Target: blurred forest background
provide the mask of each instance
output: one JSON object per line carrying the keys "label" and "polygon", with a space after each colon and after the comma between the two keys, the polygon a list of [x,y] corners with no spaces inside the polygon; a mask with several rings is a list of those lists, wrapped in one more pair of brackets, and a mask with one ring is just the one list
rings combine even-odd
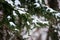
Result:
{"label": "blurred forest background", "polygon": [[0,0],[0,40],[60,40],[60,2],[59,4],[60,1],[58,0]]}

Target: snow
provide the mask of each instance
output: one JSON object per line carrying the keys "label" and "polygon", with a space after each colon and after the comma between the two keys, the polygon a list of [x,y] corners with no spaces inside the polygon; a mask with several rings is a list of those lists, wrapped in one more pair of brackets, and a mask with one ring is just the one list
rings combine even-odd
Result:
{"label": "snow", "polygon": [[16,5],[20,4],[21,6],[20,2],[17,0],[15,0],[15,5]]}
{"label": "snow", "polygon": [[14,25],[12,26],[16,26],[13,22],[9,22],[11,26]]}
{"label": "snow", "polygon": [[14,12],[16,11],[13,11],[13,15],[15,16],[18,15]]}
{"label": "snow", "polygon": [[40,16],[40,18],[39,18],[35,15],[34,15],[31,17],[35,20],[31,21],[36,24],[38,22],[45,24],[44,23],[48,24],[48,21],[45,21],[45,18]]}
{"label": "snow", "polygon": [[56,17],[58,17],[56,16],[60,17],[60,13],[58,12],[56,15],[55,13]]}
{"label": "snow", "polygon": [[[29,38],[26,40],[33,40],[31,39],[36,40],[41,34],[41,40],[45,40],[47,35],[48,28],[41,28],[37,31],[36,32],[36,28],[32,30],[30,30],[30,35],[29,37],[27,32],[26,34],[26,29],[24,29],[24,31],[20,34],[24,37],[22,38]],[[34,16],[30,17],[34,19],[32,22],[36,24],[38,22],[43,23],[44,25],[44,23],[48,24],[48,21],[45,21],[45,18],[43,17],[38,18],[36,15],[32,15]],[[10,0],[5,0],[9,2],[7,3],[9,3],[13,6],[14,6],[12,1]],[[47,6],[46,5],[48,11],[49,8],[50,10],[50,12],[56,11],[52,9]],[[15,2],[15,6],[16,5],[20,4],[21,5],[19,2],[20,1],[16,0]],[[17,10],[21,13],[19,14],[25,13],[27,13],[20,10]],[[37,3],[36,3],[33,5],[38,5],[35,7],[37,7],[41,6]],[[60,17],[60,13],[59,13],[55,14],[55,15]],[[10,24],[16,26],[13,22],[10,22]],[[31,25],[31,28],[35,27],[33,26],[35,25]],[[16,15],[14,11],[13,10],[13,14]],[[47,1],[45,0],[45,1],[47,5]],[[29,22],[27,22],[28,24],[29,26]],[[17,9],[19,8],[17,7],[16,7]],[[7,17],[10,18],[10,16]],[[60,25],[60,24],[58,25],[59,27]],[[37,0],[35,1],[37,2]],[[22,10],[24,10],[23,8]],[[15,30],[17,30],[16,28]],[[41,0],[40,1],[41,3]],[[59,2],[59,1],[58,0],[58,2]],[[60,6],[60,3],[59,4]],[[59,6],[59,8],[60,8],[60,7]]]}
{"label": "snow", "polygon": [[14,6],[12,1],[10,0],[4,0],[6,1],[13,6]]}

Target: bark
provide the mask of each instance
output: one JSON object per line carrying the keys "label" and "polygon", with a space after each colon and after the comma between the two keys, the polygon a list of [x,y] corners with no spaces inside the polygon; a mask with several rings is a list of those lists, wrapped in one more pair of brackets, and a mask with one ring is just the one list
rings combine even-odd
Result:
{"label": "bark", "polygon": [[55,28],[52,27],[52,25],[50,25],[48,33],[47,38],[46,40],[49,40],[49,37],[51,37],[51,40],[59,40],[58,36],[58,32],[54,32]]}
{"label": "bark", "polygon": [[2,24],[4,25],[0,27],[0,40],[23,40],[23,39],[21,35],[17,35],[16,33],[11,32],[7,26],[8,25]]}
{"label": "bark", "polygon": [[50,0],[48,3],[51,8],[55,10],[58,10],[59,12],[59,5],[57,4],[59,4],[57,0]]}
{"label": "bark", "polygon": [[18,36],[12,32],[10,30],[8,27],[7,23],[5,22],[5,18],[4,11],[3,4],[0,3],[0,40],[23,40],[22,36],[18,35],[20,36]]}

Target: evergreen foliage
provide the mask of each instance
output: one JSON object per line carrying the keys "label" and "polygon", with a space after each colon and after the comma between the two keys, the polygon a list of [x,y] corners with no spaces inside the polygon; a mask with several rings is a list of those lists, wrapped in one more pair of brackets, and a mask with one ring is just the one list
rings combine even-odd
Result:
{"label": "evergreen foliage", "polygon": [[[13,3],[14,6],[11,5],[11,4],[4,0],[0,0],[0,4],[1,6],[0,6],[0,11],[2,11],[3,12],[3,15],[2,15],[3,17],[2,17],[3,19],[0,21],[0,30],[2,30],[5,27],[3,26],[5,24],[7,26],[7,30],[10,30],[11,32],[14,32],[16,34],[16,36],[19,36],[20,35],[21,31],[23,28],[26,27],[27,31],[29,33],[29,30],[31,30],[31,26],[32,24],[35,26],[32,28],[45,27],[47,26],[50,27],[50,25],[56,25],[57,26],[57,24],[59,23],[57,19],[59,19],[60,22],[60,17],[59,16],[56,16],[57,13],[57,11],[50,12],[50,9],[46,10],[47,8],[46,6],[42,6],[45,5],[43,0],[41,4],[39,0],[37,2],[35,0],[18,0],[21,3],[17,5],[15,5],[15,0],[11,0]],[[31,16],[36,15],[39,18],[40,16],[45,18],[45,21],[48,21],[48,24],[45,23],[44,24],[39,22],[37,22],[36,24],[32,22],[33,21],[33,18]],[[25,13],[21,13],[21,12],[19,12],[19,10],[25,12]],[[40,5],[38,8],[37,5],[35,3],[37,3]],[[23,39],[18,37],[19,40],[22,40]],[[10,22],[12,22],[14,25],[11,25]],[[53,34],[53,35],[55,35],[55,33],[50,34],[50,36]],[[11,18],[7,18],[9,15]],[[16,15],[14,15],[14,12],[15,12]],[[23,8],[24,10],[20,9]],[[53,29],[57,30],[56,28]],[[15,30],[15,29],[18,29],[18,30]],[[17,9],[16,7],[18,7]],[[2,26],[4,27],[2,28]],[[54,32],[54,30],[52,30]],[[53,38],[52,40],[54,40]],[[36,26],[39,25],[39,26]],[[1,37],[1,34],[0,34]],[[13,12],[13,11],[15,11]],[[0,38],[2,40],[2,39]],[[56,38],[58,40],[58,39]],[[6,39],[6,40],[8,40]],[[21,5],[20,5],[21,4]],[[37,24],[37,25],[36,24]],[[52,28],[53,28],[53,27]],[[5,28],[6,29],[6,28]],[[49,29],[50,30],[50,29]],[[59,31],[59,30],[58,30]],[[50,32],[49,32],[50,33]],[[53,36],[52,36],[53,37]]]}

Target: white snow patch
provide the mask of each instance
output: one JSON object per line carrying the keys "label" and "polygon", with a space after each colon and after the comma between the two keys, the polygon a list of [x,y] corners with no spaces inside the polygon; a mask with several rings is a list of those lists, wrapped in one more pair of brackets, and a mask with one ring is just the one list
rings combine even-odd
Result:
{"label": "white snow patch", "polygon": [[13,22],[9,22],[10,24],[11,25],[16,26]]}

